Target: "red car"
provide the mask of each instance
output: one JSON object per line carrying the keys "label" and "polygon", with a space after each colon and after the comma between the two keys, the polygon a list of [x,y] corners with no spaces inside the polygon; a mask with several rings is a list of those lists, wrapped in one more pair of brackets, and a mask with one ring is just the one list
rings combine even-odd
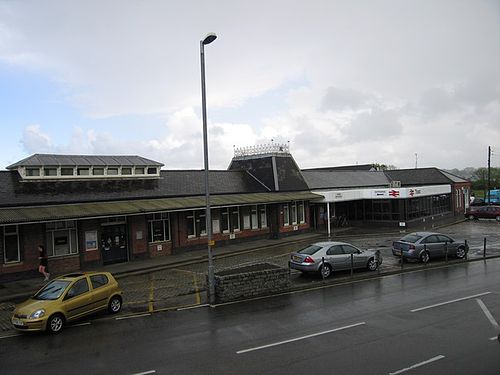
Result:
{"label": "red car", "polygon": [[488,206],[471,206],[467,209],[465,213],[465,217],[469,218],[470,220],[482,218],[495,219],[500,222],[500,206],[486,205]]}

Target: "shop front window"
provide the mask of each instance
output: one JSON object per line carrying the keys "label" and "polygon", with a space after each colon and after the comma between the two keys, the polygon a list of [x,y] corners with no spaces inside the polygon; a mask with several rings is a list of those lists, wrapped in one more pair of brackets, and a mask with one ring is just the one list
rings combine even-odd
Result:
{"label": "shop front window", "polygon": [[4,242],[3,246],[4,250],[4,263],[12,263],[20,261],[20,249],[19,242],[18,225],[8,225],[10,226],[5,226],[3,231],[4,237],[3,235]]}
{"label": "shop front window", "polygon": [[47,253],[49,257],[69,255],[78,253],[77,239],[76,226],[74,221],[64,221],[62,222],[52,222],[46,224],[47,244]]}

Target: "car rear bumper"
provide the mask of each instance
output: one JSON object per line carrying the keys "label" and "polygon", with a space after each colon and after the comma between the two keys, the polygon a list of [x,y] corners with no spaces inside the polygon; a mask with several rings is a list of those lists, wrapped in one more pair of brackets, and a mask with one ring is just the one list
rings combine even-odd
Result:
{"label": "car rear bumper", "polygon": [[407,251],[396,249],[393,248],[392,251],[393,255],[399,257],[401,257],[401,251],[403,254],[403,258],[410,259],[419,259],[419,253],[416,251]]}
{"label": "car rear bumper", "polygon": [[318,270],[318,266],[314,263],[312,264],[296,263],[292,261],[289,261],[289,268],[292,269],[298,270],[304,272],[317,272]]}

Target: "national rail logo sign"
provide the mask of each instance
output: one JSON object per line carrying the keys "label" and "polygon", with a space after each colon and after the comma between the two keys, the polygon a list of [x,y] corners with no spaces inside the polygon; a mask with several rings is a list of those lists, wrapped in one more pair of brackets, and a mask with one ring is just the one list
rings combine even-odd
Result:
{"label": "national rail logo sign", "polygon": [[397,190],[390,190],[389,193],[390,196],[394,197],[398,197],[400,196],[400,192]]}

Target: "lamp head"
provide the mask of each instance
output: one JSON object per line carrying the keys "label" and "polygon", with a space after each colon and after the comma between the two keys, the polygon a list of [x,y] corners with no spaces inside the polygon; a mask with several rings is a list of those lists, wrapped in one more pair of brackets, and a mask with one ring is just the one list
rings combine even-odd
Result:
{"label": "lamp head", "polygon": [[202,41],[202,42],[203,45],[207,45],[213,42],[217,37],[218,36],[214,33],[208,33],[204,38]]}

